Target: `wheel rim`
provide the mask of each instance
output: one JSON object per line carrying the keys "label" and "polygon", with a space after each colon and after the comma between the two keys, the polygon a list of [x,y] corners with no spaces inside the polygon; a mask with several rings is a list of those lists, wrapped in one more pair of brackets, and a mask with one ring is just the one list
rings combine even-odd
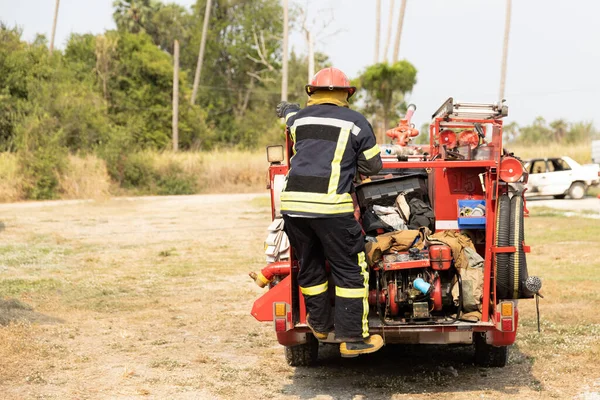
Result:
{"label": "wheel rim", "polygon": [[573,187],[571,191],[571,196],[576,199],[582,198],[584,195],[584,189],[581,185],[577,185]]}

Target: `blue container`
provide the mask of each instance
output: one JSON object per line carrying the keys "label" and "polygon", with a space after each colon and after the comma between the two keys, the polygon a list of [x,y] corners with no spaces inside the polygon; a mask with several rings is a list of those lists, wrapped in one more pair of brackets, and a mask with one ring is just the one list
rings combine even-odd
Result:
{"label": "blue container", "polygon": [[[458,200],[458,227],[461,229],[485,229],[486,225],[486,216],[485,214],[486,204],[485,200]],[[478,209],[483,210],[484,215],[480,216],[461,216],[461,210],[464,210],[466,208],[473,210]]]}
{"label": "blue container", "polygon": [[424,294],[428,294],[431,285],[423,280],[422,278],[416,278],[413,283],[413,287],[420,291]]}

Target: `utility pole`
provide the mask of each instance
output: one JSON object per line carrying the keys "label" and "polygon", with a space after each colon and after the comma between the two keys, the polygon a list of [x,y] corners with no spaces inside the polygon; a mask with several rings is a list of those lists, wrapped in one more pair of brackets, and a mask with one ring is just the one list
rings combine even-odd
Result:
{"label": "utility pole", "polygon": [[53,52],[54,47],[55,35],[56,30],[59,7],[60,0],[56,0],[55,7],[55,9],[53,21],[53,25],[51,35],[51,39],[49,47],[49,51],[51,55]]}
{"label": "utility pole", "polygon": [[404,18],[407,0],[402,0],[399,17],[398,26],[396,34],[394,51],[393,58],[393,63],[396,63],[398,61],[399,55],[400,44]]}
{"label": "utility pole", "polygon": [[379,61],[380,36],[381,26],[381,0],[377,0],[376,3],[376,25],[375,50],[374,63],[378,63]]}
{"label": "utility pole", "polygon": [[172,126],[172,139],[173,151],[176,152],[178,151],[178,124],[179,92],[179,41],[175,39],[174,44],[174,61],[173,84],[173,96],[172,103],[173,107]]}
{"label": "utility pole", "polygon": [[204,22],[200,46],[198,59],[193,86],[193,89],[190,104],[195,104],[202,67],[205,49],[206,38],[211,8],[212,0],[207,0],[204,18]]}
{"label": "utility pole", "polygon": [[307,82],[311,82],[312,79],[315,74],[315,70],[314,49],[314,40],[312,32],[309,30],[307,30],[306,35],[307,35],[308,49],[308,78]]}
{"label": "utility pole", "polygon": [[385,51],[383,57],[384,61],[387,61],[389,59],[388,56],[389,49],[391,38],[392,27],[394,6],[395,0],[391,0],[390,3],[390,7],[388,19],[388,26],[386,42]]}
{"label": "utility pole", "polygon": [[501,74],[499,96],[499,102],[503,102],[501,101],[504,100],[506,79],[508,47],[510,30],[511,10],[511,6],[512,0],[506,0],[506,10],[505,29],[504,36],[503,49],[501,69]]}
{"label": "utility pole", "polygon": [[282,70],[282,74],[281,97],[281,101],[287,101],[288,97],[288,23],[289,25],[288,16],[288,0],[283,0],[283,13],[284,11],[283,20],[283,43]]}

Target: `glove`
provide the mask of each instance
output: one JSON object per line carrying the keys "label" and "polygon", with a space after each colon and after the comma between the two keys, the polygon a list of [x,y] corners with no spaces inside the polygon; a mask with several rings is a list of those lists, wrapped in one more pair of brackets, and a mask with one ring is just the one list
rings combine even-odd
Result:
{"label": "glove", "polygon": [[276,109],[276,113],[277,117],[282,118],[284,118],[288,110],[295,109],[300,109],[300,104],[290,103],[286,101],[282,101],[277,105]]}

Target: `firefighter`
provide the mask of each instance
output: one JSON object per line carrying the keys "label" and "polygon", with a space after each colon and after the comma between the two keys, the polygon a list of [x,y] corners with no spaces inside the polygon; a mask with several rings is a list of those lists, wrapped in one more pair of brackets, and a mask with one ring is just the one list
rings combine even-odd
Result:
{"label": "firefighter", "polygon": [[[277,116],[285,120],[294,144],[294,153],[281,197],[281,210],[285,223],[285,229],[300,265],[298,282],[306,304],[308,324],[317,339],[323,340],[334,330],[343,357],[352,357],[377,351],[384,345],[381,335],[369,335],[367,316],[369,308],[368,301],[369,273],[365,257],[364,237],[360,225],[354,217],[355,207],[353,203],[353,179],[357,171],[366,177],[378,173],[382,167],[380,152],[371,126],[364,116],[350,109],[348,100],[356,91],[342,71],[336,68],[325,68],[318,72],[305,88],[309,97],[306,108],[300,109],[299,105],[282,102],[277,106]],[[335,311],[330,305],[328,290],[330,284],[335,285]],[[332,283],[328,278],[325,265],[326,259],[330,264]]]}

